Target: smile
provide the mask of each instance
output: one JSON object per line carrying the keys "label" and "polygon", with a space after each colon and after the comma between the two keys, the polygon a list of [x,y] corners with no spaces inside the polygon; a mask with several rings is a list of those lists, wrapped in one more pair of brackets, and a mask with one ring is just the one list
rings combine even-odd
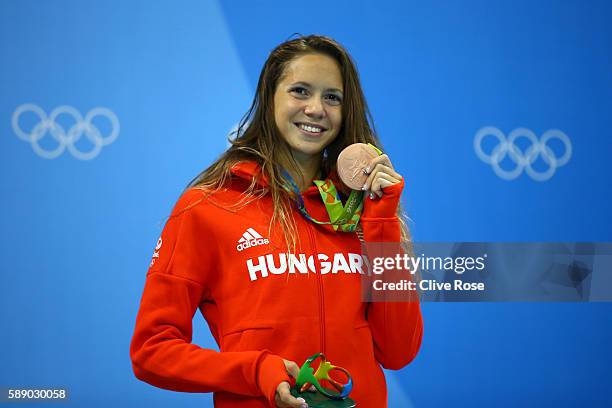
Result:
{"label": "smile", "polygon": [[318,135],[328,129],[318,126],[305,124],[303,123],[295,123],[294,125],[306,133],[312,135]]}

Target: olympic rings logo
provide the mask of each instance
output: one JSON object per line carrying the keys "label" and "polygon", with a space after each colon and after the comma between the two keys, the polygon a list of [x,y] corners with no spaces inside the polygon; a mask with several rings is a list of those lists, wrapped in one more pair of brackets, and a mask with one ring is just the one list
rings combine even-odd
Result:
{"label": "olympic rings logo", "polygon": [[[502,131],[495,127],[489,126],[480,129],[476,134],[474,140],[474,148],[477,156],[484,162],[491,165],[495,173],[501,178],[507,180],[512,180],[518,177],[524,170],[534,181],[546,181],[553,176],[558,167],[565,165],[570,160],[572,153],[572,145],[568,136],[560,130],[552,129],[545,132],[539,141],[532,130],[524,128],[514,129],[506,138]],[[482,150],[482,140],[487,137],[493,137],[497,139],[498,143],[489,155]],[[558,139],[564,146],[564,152],[561,157],[557,157],[552,149],[546,144],[553,139]],[[531,166],[540,156],[548,167],[546,171],[537,171]],[[500,164],[508,156],[517,166],[512,170],[506,170],[501,168]],[[514,142],[520,138],[527,138],[531,145],[523,152]]]}
{"label": "olympic rings logo", "polygon": [[[12,128],[20,139],[30,143],[35,153],[44,159],[54,159],[61,155],[66,149],[76,158],[80,160],[90,160],[96,157],[104,146],[109,145],[117,139],[120,127],[117,116],[107,108],[98,107],[91,110],[83,117],[80,112],[70,106],[60,106],[54,109],[49,116],[39,107],[33,104],[25,104],[18,107],[12,115]],[[20,125],[20,119],[23,114],[32,112],[40,119],[31,130],[25,132]],[[110,122],[111,129],[108,135],[103,136],[100,131],[91,121],[97,117],[103,117]],[[75,123],[67,130],[55,120],[61,115],[68,115],[72,117]],[[58,144],[53,148],[43,148],[39,142],[48,132]],[[77,148],[76,144],[84,135],[93,146],[86,150]]]}

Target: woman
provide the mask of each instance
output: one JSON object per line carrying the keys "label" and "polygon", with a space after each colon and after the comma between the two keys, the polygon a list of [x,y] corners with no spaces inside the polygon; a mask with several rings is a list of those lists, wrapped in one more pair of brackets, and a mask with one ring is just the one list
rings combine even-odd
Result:
{"label": "woman", "polygon": [[[335,365],[347,368],[353,377],[354,389],[350,396],[360,408],[386,406],[386,386],[382,368],[398,369],[409,363],[417,353],[422,338],[422,321],[418,302],[362,302],[361,295],[363,264],[360,238],[366,242],[400,242],[408,239],[407,229],[400,218],[399,200],[404,183],[385,154],[372,159],[367,170],[366,194],[360,219],[339,226],[326,223],[330,218],[313,179],[326,178],[338,187],[341,198],[350,192],[337,179],[335,164],[339,153],[347,146],[358,142],[379,145],[369,121],[369,114],[354,65],[344,48],[328,37],[309,36],[287,41],[273,50],[263,67],[252,106],[243,119],[231,146],[216,162],[194,179],[177,203],[161,235],[149,269],[130,351],[136,377],[164,389],[191,392],[214,392],[215,407],[305,407],[305,402],[290,395],[290,384],[297,375],[299,362],[320,351]],[[192,317],[199,307],[221,351],[204,349],[192,344]]]}

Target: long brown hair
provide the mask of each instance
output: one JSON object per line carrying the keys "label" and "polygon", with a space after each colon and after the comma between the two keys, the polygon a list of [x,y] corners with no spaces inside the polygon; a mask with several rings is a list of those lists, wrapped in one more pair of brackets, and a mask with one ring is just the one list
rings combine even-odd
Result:
{"label": "long brown hair", "polygon": [[[291,154],[291,150],[277,128],[274,116],[274,94],[287,66],[293,59],[308,54],[319,53],[333,58],[339,65],[343,81],[342,125],[336,138],[322,151],[321,174],[325,175],[334,170],[339,153],[347,146],[354,143],[371,143],[380,147],[372,118],[362,91],[357,70],[348,52],[338,43],[329,37],[314,35],[308,35],[289,40],[277,46],[269,55],[260,74],[254,99],[249,109],[240,121],[237,129],[230,138],[231,146],[209,167],[202,172],[189,183],[188,188],[197,188],[212,192],[218,191],[226,186],[231,177],[231,167],[238,162],[248,160],[257,162],[268,179],[268,188],[261,188],[254,178],[245,192],[245,199],[236,205],[244,205],[270,192],[274,209],[270,224],[270,230],[276,222],[284,232],[288,250],[295,249],[297,233],[291,209],[292,197],[283,187],[282,168],[279,163],[287,163],[294,174],[301,174],[299,167]],[[408,230],[400,209],[398,214],[402,223],[402,237],[405,242],[409,239]]]}

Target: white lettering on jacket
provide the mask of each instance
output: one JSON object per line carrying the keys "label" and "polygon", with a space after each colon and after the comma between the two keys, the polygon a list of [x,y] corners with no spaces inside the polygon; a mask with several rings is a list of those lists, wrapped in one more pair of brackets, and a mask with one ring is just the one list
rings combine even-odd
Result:
{"label": "white lettering on jacket", "polygon": [[[339,272],[365,274],[364,265],[368,261],[362,255],[353,253],[344,254],[342,253],[335,253],[332,260],[328,255],[320,253],[306,257],[306,254],[291,254],[282,253],[262,255],[256,258],[247,259],[246,263],[251,281],[256,281],[259,277],[266,278],[269,274],[278,275],[286,273],[296,273],[306,274],[310,272],[315,273],[326,274],[330,273],[335,274]],[[319,261],[320,268],[317,268],[315,259]]]}

